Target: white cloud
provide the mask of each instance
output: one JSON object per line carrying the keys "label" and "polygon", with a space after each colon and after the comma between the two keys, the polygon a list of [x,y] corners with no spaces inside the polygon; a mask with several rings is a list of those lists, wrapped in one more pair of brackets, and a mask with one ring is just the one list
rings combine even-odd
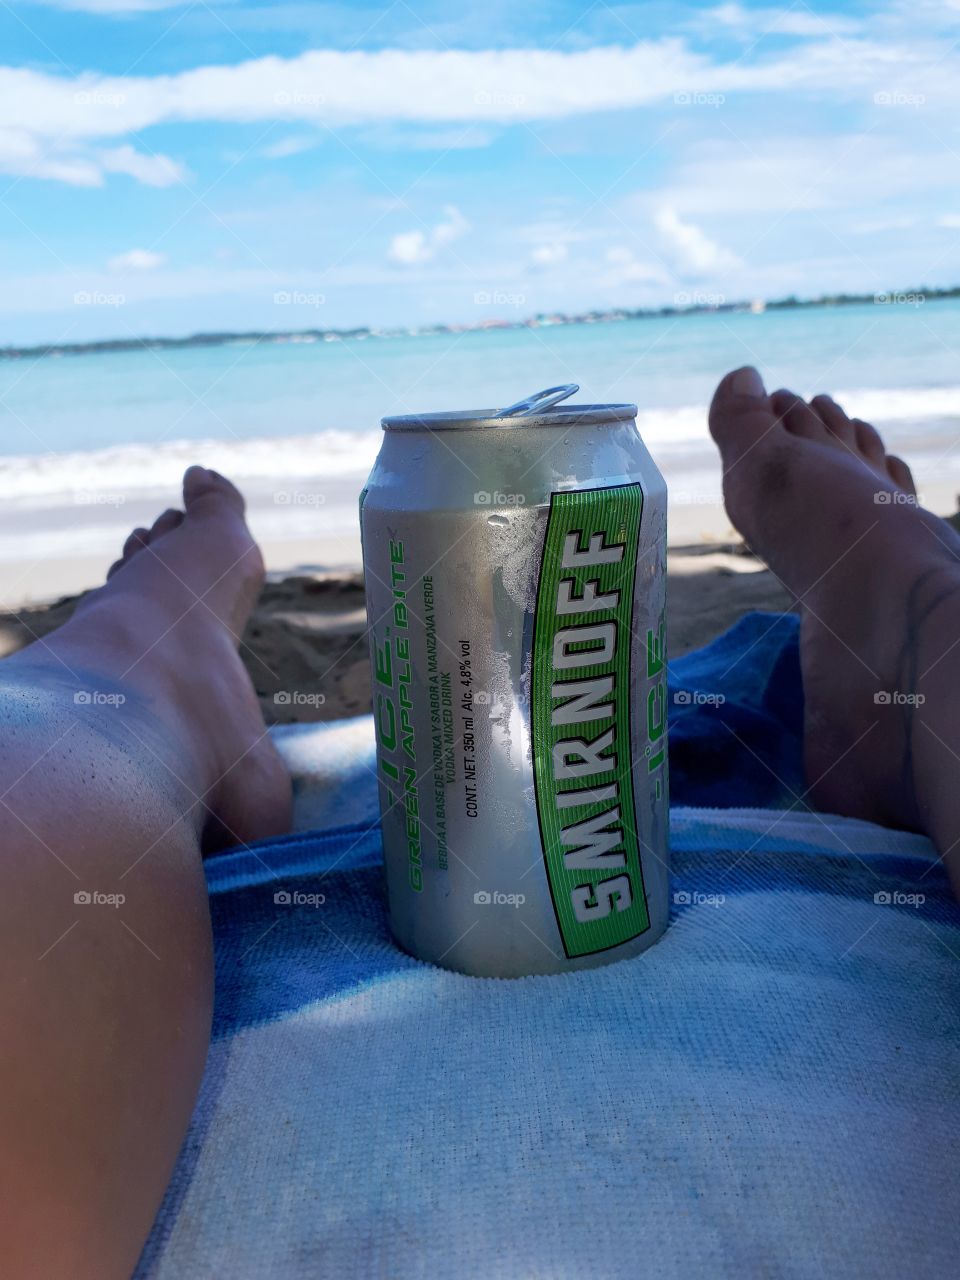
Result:
{"label": "white cloud", "polygon": [[19,177],[28,177],[60,181],[70,185],[93,187],[101,184],[102,176],[99,167],[87,159],[77,154],[64,156],[56,146],[44,147],[40,141],[24,130],[17,128],[0,128],[0,172]]}
{"label": "white cloud", "polygon": [[301,154],[318,146],[321,140],[319,136],[300,135],[287,137],[264,147],[260,153],[265,157],[271,159],[282,159]]}
{"label": "white cloud", "polygon": [[408,51],[388,49],[372,53],[314,49],[289,59],[271,56],[230,65],[208,66],[156,77],[82,75],[78,77],[57,76],[27,68],[0,67],[0,127],[17,127],[28,120],[30,132],[40,136],[81,138],[119,136],[162,123],[193,121],[247,122],[306,120],[336,125],[378,122],[483,125],[522,120],[557,119],[583,112],[624,108],[658,100],[710,73],[707,61],[674,39],[622,48],[598,48],[573,53],[521,50],[485,51]]}
{"label": "white cloud", "polygon": [[744,221],[779,213],[786,214],[849,209],[862,221],[865,212],[879,212],[889,206],[892,192],[916,199],[924,193],[938,193],[938,201],[945,204],[956,187],[956,164],[949,152],[934,138],[900,140],[868,131],[860,134],[839,134],[828,137],[770,134],[751,142],[749,149],[734,139],[697,144],[677,165],[667,185],[657,190],[637,192],[624,203],[627,216],[653,216],[664,207],[674,210],[681,218],[697,221],[707,209],[713,219]]}
{"label": "white cloud", "polygon": [[[674,37],[622,47],[608,46],[575,51],[512,49],[482,51],[385,49],[375,52],[312,50],[291,58],[268,56],[231,65],[204,66],[167,76],[60,76],[25,68],[0,67],[0,127],[17,127],[27,120],[32,133],[50,137],[109,137],[170,122],[308,120],[336,126],[377,122],[482,125],[551,120],[670,101],[677,91],[791,91],[804,85],[848,93],[881,71],[888,75],[902,49],[861,41],[846,42],[841,49],[830,39],[805,45],[776,60],[715,62]],[[935,50],[913,60],[927,72]],[[901,64],[896,70],[901,80],[909,68]],[[944,68],[945,82],[954,69]]]}
{"label": "white cloud", "polygon": [[609,285],[636,284],[665,284],[669,278],[662,265],[637,258],[633,251],[624,246],[614,246],[606,252],[605,258],[610,270],[604,282]]}
{"label": "white cloud", "polygon": [[946,214],[939,217],[937,221],[937,225],[942,228],[952,229],[956,229],[960,228],[960,215],[956,214]]}
{"label": "white cloud", "polygon": [[409,232],[399,233],[393,236],[390,242],[387,255],[390,260],[402,265],[419,265],[428,261],[433,256],[424,231],[414,230]]}
{"label": "white cloud", "polygon": [[558,265],[568,257],[568,249],[566,243],[555,241],[534,247],[530,255],[531,261],[534,266],[541,269],[548,269]]}
{"label": "white cloud", "polygon": [[899,216],[886,218],[869,219],[855,223],[851,227],[852,232],[859,235],[872,235],[894,230],[904,230],[915,226],[917,219],[911,216]]}
{"label": "white cloud", "polygon": [[423,265],[435,257],[438,250],[452,243],[461,237],[470,225],[456,206],[448,205],[443,208],[444,219],[428,231],[414,230],[397,234],[392,237],[387,253],[388,259],[403,266]]}
{"label": "white cloud", "polygon": [[112,273],[123,273],[155,270],[161,266],[166,260],[164,255],[145,249],[133,249],[111,257],[107,263],[108,270]]}
{"label": "white cloud", "polygon": [[461,237],[469,228],[469,224],[455,205],[446,205],[443,210],[446,220],[438,224],[434,229],[432,235],[433,243],[437,246],[446,245]]}
{"label": "white cloud", "polygon": [[733,28],[755,40],[769,34],[803,37],[824,37],[849,35],[861,31],[863,23],[853,18],[833,13],[818,13],[802,4],[786,8],[747,8],[737,3],[728,3],[703,12],[699,17],[704,23],[714,22],[722,26]]}
{"label": "white cloud", "polygon": [[0,128],[0,172],[16,176],[60,181],[69,185],[89,187],[101,186],[107,173],[126,174],[147,185],[162,187],[184,180],[186,172],[183,166],[166,156],[141,154],[128,144],[100,150],[85,145],[66,147],[58,140],[50,141],[34,136],[23,128]]}
{"label": "white cloud", "polygon": [[[503,125],[565,120],[577,116],[672,103],[676,95],[755,93],[785,95],[819,89],[833,101],[858,101],[868,110],[878,92],[918,93],[945,112],[960,99],[956,56],[944,55],[943,42],[898,32],[886,39],[832,38],[838,24],[830,17],[825,31],[784,51],[763,41],[739,58],[717,61],[675,37],[575,50],[313,50],[288,58],[273,56],[155,76],[56,75],[30,68],[0,67],[0,161],[5,171],[97,186],[109,172],[124,172],[149,185],[168,185],[182,179],[182,168],[170,157],[151,157],[120,144],[98,156],[88,149],[164,124],[301,122],[331,127],[376,126],[393,133],[396,145],[437,148],[486,145]],[[789,9],[794,25],[808,25],[816,17],[808,9]],[[734,4],[716,10],[730,21],[753,13]]]}
{"label": "white cloud", "polygon": [[695,224],[682,221],[672,208],[664,207],[656,215],[655,224],[664,242],[667,252],[681,273],[704,276],[735,269],[742,265],[736,255],[713,241]]}
{"label": "white cloud", "polygon": [[107,15],[152,12],[182,6],[186,0],[39,0],[39,2],[53,8],[70,11],[83,12],[95,15]]}
{"label": "white cloud", "polygon": [[138,152],[130,145],[123,145],[116,148],[100,151],[97,155],[97,159],[104,172],[127,174],[145,185],[156,187],[166,187],[185,181],[187,174],[183,166],[169,157],[159,154],[145,154]]}

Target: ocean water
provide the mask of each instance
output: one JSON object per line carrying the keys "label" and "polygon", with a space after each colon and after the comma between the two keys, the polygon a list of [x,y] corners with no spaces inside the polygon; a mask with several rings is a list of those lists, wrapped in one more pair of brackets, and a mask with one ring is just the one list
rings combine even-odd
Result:
{"label": "ocean water", "polygon": [[356,499],[379,443],[379,419],[386,414],[507,404],[536,389],[562,382],[578,382],[582,401],[636,401],[640,431],[667,476],[675,503],[710,502],[719,497],[719,476],[706,425],[706,407],[719,376],[744,362],[758,365],[770,387],[785,385],[805,395],[829,390],[854,414],[874,422],[930,483],[960,488],[960,301],[948,300],[737,314],[716,313],[605,323],[422,336],[279,343],[270,340],[228,346],[0,361],[0,561],[112,552],[139,514],[175,502],[180,473],[193,460],[215,466],[241,483],[250,497],[256,533],[271,540],[341,535],[356,524]]}

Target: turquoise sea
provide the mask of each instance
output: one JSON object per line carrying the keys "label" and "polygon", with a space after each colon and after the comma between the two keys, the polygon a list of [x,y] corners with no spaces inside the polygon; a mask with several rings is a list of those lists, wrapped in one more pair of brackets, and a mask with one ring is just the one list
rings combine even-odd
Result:
{"label": "turquoise sea", "polygon": [[706,407],[718,377],[743,362],[757,364],[770,387],[785,385],[806,394],[829,390],[856,415],[874,421],[932,484],[960,487],[960,301],[914,301],[731,314],[693,314],[615,322],[430,335],[305,342],[264,340],[225,346],[0,360],[0,559],[111,551],[139,513],[171,502],[182,467],[197,459],[236,477],[250,495],[261,537],[278,538],[338,533],[355,524],[356,498],[377,448],[381,415],[426,410],[501,406],[539,388],[562,382],[579,382],[583,401],[636,401],[642,435],[667,475],[676,502],[715,501],[720,487],[706,428]]}

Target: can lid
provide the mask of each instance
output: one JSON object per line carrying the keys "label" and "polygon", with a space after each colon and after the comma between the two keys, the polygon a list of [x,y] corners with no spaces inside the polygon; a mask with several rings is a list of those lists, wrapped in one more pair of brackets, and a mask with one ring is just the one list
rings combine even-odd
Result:
{"label": "can lid", "polygon": [[563,384],[534,393],[505,408],[440,412],[384,417],[381,422],[383,430],[442,430],[467,428],[589,425],[634,420],[638,411],[635,404],[561,404],[580,389],[578,384]]}

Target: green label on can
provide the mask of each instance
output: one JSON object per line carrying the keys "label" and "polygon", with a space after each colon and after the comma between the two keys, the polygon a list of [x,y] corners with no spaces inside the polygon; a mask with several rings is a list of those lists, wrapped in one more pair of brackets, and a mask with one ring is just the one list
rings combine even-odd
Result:
{"label": "green label on can", "polygon": [[635,812],[631,741],[631,646],[637,553],[643,498],[639,483],[613,487],[559,492],[552,494],[538,586],[533,643],[531,702],[533,761],[539,826],[548,880],[566,956],[581,956],[615,947],[646,931],[650,923],[643,881]]}

